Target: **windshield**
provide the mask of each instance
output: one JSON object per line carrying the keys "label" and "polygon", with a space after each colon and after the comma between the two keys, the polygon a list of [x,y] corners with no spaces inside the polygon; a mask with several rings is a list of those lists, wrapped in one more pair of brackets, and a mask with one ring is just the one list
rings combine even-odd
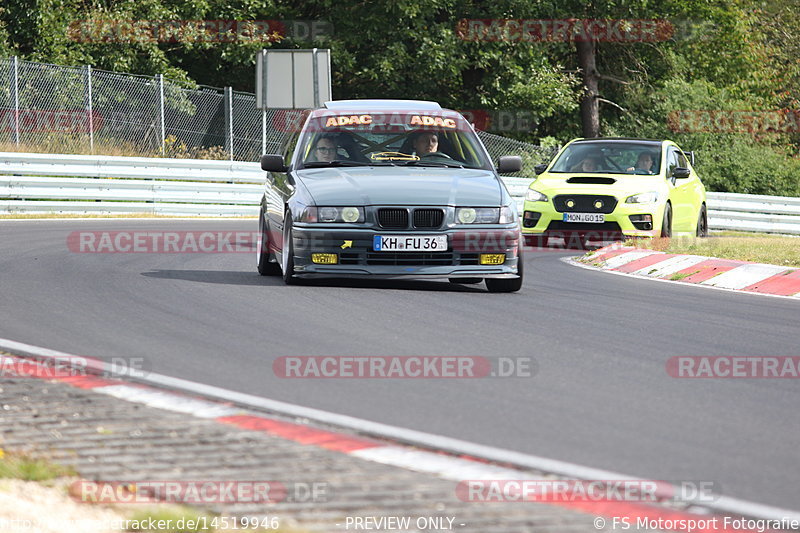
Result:
{"label": "windshield", "polygon": [[453,112],[414,112],[376,113],[360,111],[355,113],[325,111],[311,118],[298,145],[300,168],[336,166],[422,166],[453,168],[492,169],[491,164],[471,127],[461,116]]}
{"label": "windshield", "polygon": [[568,146],[560,155],[549,172],[568,173],[583,173],[626,174],[654,175],[659,173],[661,162],[660,146],[654,144],[610,142],[606,143],[598,142],[577,142]]}

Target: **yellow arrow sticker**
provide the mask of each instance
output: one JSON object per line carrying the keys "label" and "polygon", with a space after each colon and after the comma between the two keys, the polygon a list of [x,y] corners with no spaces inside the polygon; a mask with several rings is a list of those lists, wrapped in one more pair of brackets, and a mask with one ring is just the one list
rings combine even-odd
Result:
{"label": "yellow arrow sticker", "polygon": [[345,240],[341,246],[341,249],[351,248],[352,246],[352,240]]}

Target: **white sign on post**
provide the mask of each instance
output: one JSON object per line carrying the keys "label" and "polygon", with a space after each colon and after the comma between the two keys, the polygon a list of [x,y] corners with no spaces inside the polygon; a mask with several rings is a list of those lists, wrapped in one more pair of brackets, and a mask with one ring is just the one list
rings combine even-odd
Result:
{"label": "white sign on post", "polygon": [[330,58],[330,49],[314,49],[308,50],[261,50],[257,57],[256,74],[256,108],[261,109],[302,109],[320,107],[325,101],[332,100]]}

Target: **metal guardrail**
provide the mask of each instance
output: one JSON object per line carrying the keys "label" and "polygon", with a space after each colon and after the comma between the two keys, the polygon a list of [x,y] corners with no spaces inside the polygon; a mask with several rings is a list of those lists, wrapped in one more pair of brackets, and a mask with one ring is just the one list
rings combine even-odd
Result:
{"label": "metal guardrail", "polygon": [[[139,214],[155,214],[185,216],[254,216],[263,191],[264,173],[257,163],[208,160],[17,153],[0,153],[0,213]],[[726,193],[708,193],[709,227],[713,230],[732,230],[800,235],[800,198]],[[525,193],[533,178],[503,177],[504,182],[521,212]]]}
{"label": "metal guardrail", "polygon": [[255,216],[260,198],[263,193],[264,173],[257,163],[207,160],[14,153],[0,153],[0,213],[63,214],[151,214],[181,216]]}
{"label": "metal guardrail", "polygon": [[211,160],[104,156],[5,152],[0,152],[0,174],[8,174],[30,176],[59,176],[105,178],[124,178],[211,181],[264,184],[264,174],[256,163],[246,162]]}
{"label": "metal guardrail", "polygon": [[729,230],[800,235],[800,197],[788,197],[711,192],[706,194],[710,230]]}

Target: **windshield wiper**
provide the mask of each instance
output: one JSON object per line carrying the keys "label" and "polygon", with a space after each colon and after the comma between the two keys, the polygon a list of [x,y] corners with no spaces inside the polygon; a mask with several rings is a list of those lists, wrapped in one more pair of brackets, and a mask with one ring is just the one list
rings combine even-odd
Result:
{"label": "windshield wiper", "polygon": [[334,167],[335,166],[366,166],[370,164],[361,162],[344,160],[334,160],[329,162],[325,161],[321,161],[307,162],[303,164],[304,168]]}
{"label": "windshield wiper", "polygon": [[447,168],[465,168],[463,164],[457,163],[449,163],[437,161],[437,162],[424,161],[418,160],[408,161],[403,166],[425,166]]}

